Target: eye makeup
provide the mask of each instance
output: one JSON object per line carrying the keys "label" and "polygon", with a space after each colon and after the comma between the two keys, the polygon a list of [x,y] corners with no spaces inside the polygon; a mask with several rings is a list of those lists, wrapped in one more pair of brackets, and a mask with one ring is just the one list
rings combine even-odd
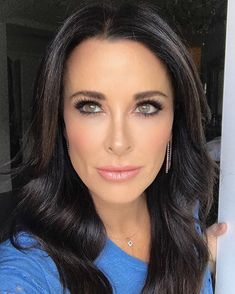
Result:
{"label": "eye makeup", "polygon": [[103,106],[98,102],[94,100],[85,98],[83,98],[78,101],[76,101],[74,105],[77,110],[83,115],[92,115],[100,113],[100,111],[96,112],[98,111],[93,112],[95,111],[85,111],[84,108],[86,106],[96,106],[100,108]]}
{"label": "eye makeup", "polygon": [[136,108],[148,105],[155,108],[156,110],[152,112],[137,112],[138,115],[143,115],[145,117],[154,116],[152,115],[157,115],[159,111],[161,111],[163,108],[162,102],[161,104],[160,102],[153,99],[148,99],[137,103],[137,107]]}
{"label": "eye makeup", "polygon": [[[84,98],[80,99],[74,103],[74,107],[83,115],[96,115],[102,112],[102,107],[102,105],[98,102],[94,100],[87,98]],[[159,114],[157,113],[163,109],[163,104],[158,101],[154,99],[147,99],[140,102],[136,103],[136,107],[137,109],[148,105],[153,108],[157,109],[151,112],[143,112],[139,111],[135,113],[137,113],[137,115],[142,115],[140,116],[147,117]],[[89,109],[92,111],[86,110],[83,110],[85,109],[83,108],[87,106],[91,106],[93,108]],[[101,110],[97,111],[93,111],[96,107],[100,108]]]}

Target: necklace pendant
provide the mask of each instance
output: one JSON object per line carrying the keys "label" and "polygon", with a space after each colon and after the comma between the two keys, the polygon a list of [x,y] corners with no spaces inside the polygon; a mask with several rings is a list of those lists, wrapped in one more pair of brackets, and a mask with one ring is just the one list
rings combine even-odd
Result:
{"label": "necklace pendant", "polygon": [[133,245],[133,243],[130,239],[127,243],[129,247],[132,247]]}

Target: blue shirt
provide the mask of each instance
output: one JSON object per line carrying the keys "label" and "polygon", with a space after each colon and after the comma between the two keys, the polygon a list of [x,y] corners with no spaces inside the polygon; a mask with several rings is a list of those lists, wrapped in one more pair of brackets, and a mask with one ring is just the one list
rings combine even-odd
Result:
{"label": "blue shirt", "polygon": [[[0,294],[62,294],[62,287],[59,279],[59,275],[54,261],[48,256],[46,252],[39,247],[28,250],[18,251],[8,240],[0,244]],[[109,280],[113,288],[115,294],[136,294],[140,293],[145,281],[147,273],[147,263],[128,254],[109,239],[107,239],[105,247],[95,261],[95,263],[100,270],[102,270]],[[209,269],[207,269],[204,279],[204,285],[201,294],[213,294],[211,279]],[[25,232],[21,232],[18,236],[19,243],[24,246],[30,245],[36,242],[34,238]],[[68,289],[65,294],[69,294]]]}

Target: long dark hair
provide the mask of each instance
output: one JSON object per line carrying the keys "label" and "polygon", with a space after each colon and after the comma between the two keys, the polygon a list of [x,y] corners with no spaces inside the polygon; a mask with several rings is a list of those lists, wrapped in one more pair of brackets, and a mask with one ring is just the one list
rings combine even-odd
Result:
{"label": "long dark hair", "polygon": [[[155,293],[164,294],[182,293],[187,294],[199,294],[209,257],[207,244],[195,228],[196,222],[201,226],[202,234],[205,234],[205,221],[211,206],[213,189],[216,174],[214,164],[206,152],[204,129],[209,113],[203,90],[196,70],[187,50],[175,33],[159,15],[158,10],[144,1],[139,3],[103,4],[93,3],[83,6],[65,21],[50,45],[41,67],[34,98],[32,120],[24,163],[17,172],[25,178],[25,182],[18,195],[18,203],[11,222],[10,237],[16,247],[14,236],[22,229],[34,234],[44,248],[53,259],[58,269],[62,285],[69,289],[71,293],[112,293],[112,288],[106,276],[93,264],[105,244],[106,232],[101,219],[97,213],[88,189],[73,169],[69,158],[63,133],[64,126],[63,117],[63,77],[66,60],[74,47],[87,38],[100,37],[109,40],[128,39],[142,43],[167,65],[174,89],[173,157],[170,172],[166,174],[163,166],[154,181],[146,190],[147,202],[151,223],[151,243],[147,277],[141,294]],[[200,205],[200,220],[195,219],[194,208],[198,201]]]}

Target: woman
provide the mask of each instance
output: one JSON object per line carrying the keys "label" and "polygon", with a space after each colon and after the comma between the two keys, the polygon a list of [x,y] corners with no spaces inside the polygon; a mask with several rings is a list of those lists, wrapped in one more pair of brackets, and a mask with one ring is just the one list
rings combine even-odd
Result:
{"label": "woman", "polygon": [[[117,6],[93,4],[84,6],[65,21],[49,48],[40,72],[34,100],[30,140],[27,144],[27,156],[19,174],[27,177],[18,197],[18,204],[11,221],[11,227],[2,235],[5,241],[1,244],[0,291],[4,293],[62,293],[63,287],[66,293],[182,293],[187,294],[212,293],[211,278],[208,268],[209,252],[205,237],[205,219],[211,206],[216,167],[207,154],[203,129],[208,113],[208,109],[201,84],[194,65],[185,48],[177,36],[160,17],[154,7],[146,4],[126,4]],[[200,204],[200,220],[197,212]]]}

